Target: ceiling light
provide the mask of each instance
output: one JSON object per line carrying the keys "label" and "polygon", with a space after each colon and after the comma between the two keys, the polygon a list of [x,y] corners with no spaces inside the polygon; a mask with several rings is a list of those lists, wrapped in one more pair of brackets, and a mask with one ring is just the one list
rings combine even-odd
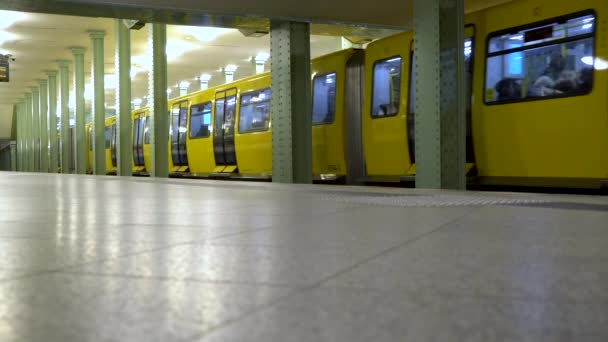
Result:
{"label": "ceiling light", "polygon": [[608,61],[602,59],[598,57],[596,58],[591,57],[593,56],[587,56],[580,59],[585,64],[589,66],[593,66],[596,70],[604,70],[608,69]]}
{"label": "ceiling light", "polygon": [[201,74],[199,78],[200,81],[206,81],[208,82],[211,78],[212,76],[209,74]]}
{"label": "ceiling light", "polygon": [[141,105],[143,102],[144,101],[140,98],[135,98],[134,100],[133,98],[132,104],[133,104],[137,106],[141,106]]}
{"label": "ceiling light", "polygon": [[190,87],[190,82],[186,81],[183,81],[179,83],[178,87],[180,88],[184,88],[186,89]]}
{"label": "ceiling light", "polygon": [[172,89],[170,88],[167,89],[167,93],[169,96],[172,92]]}
{"label": "ceiling light", "polygon": [[592,28],[593,26],[593,24],[589,23],[584,25],[583,24],[582,29],[586,30]]}
{"label": "ceiling light", "polygon": [[216,39],[220,35],[227,32],[232,31],[230,29],[211,27],[184,26],[181,26],[177,28],[178,31],[187,35],[190,35],[194,37],[198,40],[202,42],[210,42]]}
{"label": "ceiling light", "polygon": [[232,64],[230,64],[228,65],[224,68],[225,73],[226,72],[235,72],[237,70],[238,66]]}
{"label": "ceiling light", "polygon": [[270,56],[271,55],[265,52],[261,52],[260,54],[259,52],[257,56],[256,54],[255,61],[258,62],[266,62],[269,58]]}
{"label": "ceiling light", "polygon": [[16,39],[16,35],[13,34],[5,31],[0,31],[0,45],[7,41],[8,41]]}
{"label": "ceiling light", "polygon": [[167,61],[173,60],[183,55],[186,51],[191,50],[197,48],[197,45],[183,41],[175,40],[171,40],[167,42],[166,50],[167,54]]}
{"label": "ceiling light", "polygon": [[27,17],[25,13],[20,12],[8,11],[0,10],[0,29],[5,29],[11,26],[16,22],[24,19]]}

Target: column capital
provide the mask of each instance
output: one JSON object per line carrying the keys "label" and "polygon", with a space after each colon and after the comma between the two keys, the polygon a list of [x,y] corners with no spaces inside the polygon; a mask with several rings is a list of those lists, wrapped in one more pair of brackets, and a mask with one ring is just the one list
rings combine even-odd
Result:
{"label": "column capital", "polygon": [[91,39],[101,39],[105,37],[106,33],[104,30],[90,30],[86,32],[88,32]]}
{"label": "column capital", "polygon": [[74,56],[80,55],[84,55],[86,50],[86,48],[82,47],[69,47],[70,50]]}
{"label": "column capital", "polygon": [[25,96],[25,101],[27,101],[29,100],[27,99],[32,97],[32,93],[30,92],[26,92],[24,96]]}
{"label": "column capital", "polygon": [[33,86],[29,88],[32,90],[32,94],[35,93],[39,92],[39,87],[37,86]]}
{"label": "column capital", "polygon": [[37,80],[39,81],[39,85],[42,86],[46,86],[48,82],[48,80],[44,79],[39,79],[41,80]]}
{"label": "column capital", "polygon": [[47,70],[45,71],[47,75],[48,76],[56,76],[58,72],[55,70]]}
{"label": "column capital", "polygon": [[69,60],[58,60],[56,61],[60,67],[65,67],[69,66],[70,62]]}

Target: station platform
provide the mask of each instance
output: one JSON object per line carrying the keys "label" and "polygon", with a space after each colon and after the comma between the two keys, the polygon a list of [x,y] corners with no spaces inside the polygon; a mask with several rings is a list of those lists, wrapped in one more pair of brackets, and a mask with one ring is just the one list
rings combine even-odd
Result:
{"label": "station platform", "polygon": [[565,195],[439,191],[388,188],[232,182],[15,173],[0,173],[0,341],[288,341],[608,341],[608,197]]}

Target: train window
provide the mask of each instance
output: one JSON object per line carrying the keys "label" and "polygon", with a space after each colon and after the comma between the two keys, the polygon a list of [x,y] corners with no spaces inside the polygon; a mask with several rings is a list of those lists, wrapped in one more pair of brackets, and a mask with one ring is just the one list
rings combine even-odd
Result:
{"label": "train window", "polygon": [[259,131],[265,131],[269,129],[270,123],[270,100],[271,92],[269,87],[265,89],[251,92],[241,95],[240,101],[239,118],[239,133],[245,133]]}
{"label": "train window", "polygon": [[372,95],[372,117],[377,118],[397,115],[399,110],[401,90],[401,64],[402,58],[398,56],[379,61],[374,64],[373,74]]}
{"label": "train window", "polygon": [[312,121],[313,125],[329,123],[333,122],[335,111],[336,89],[336,73],[330,73],[328,74],[318,75],[313,78],[313,100]]}
{"label": "train window", "polygon": [[92,128],[90,128],[88,129],[89,133],[89,151],[93,151],[94,139],[94,135]]}
{"label": "train window", "polygon": [[146,144],[150,144],[150,133],[149,131],[151,118],[150,116],[146,116],[144,121],[145,125],[144,132],[144,143]]}
{"label": "train window", "polygon": [[191,106],[190,121],[190,138],[193,139],[206,137],[210,137],[211,117],[211,111],[212,107],[211,102],[207,102],[202,104],[198,104]]}
{"label": "train window", "polygon": [[107,126],[109,127],[105,127],[105,148],[108,149],[110,148],[111,142],[111,127]]}
{"label": "train window", "polygon": [[595,16],[589,13],[555,19],[521,28],[496,33],[489,36],[486,66],[485,103],[492,104],[581,95],[589,93],[592,87],[593,75]]}

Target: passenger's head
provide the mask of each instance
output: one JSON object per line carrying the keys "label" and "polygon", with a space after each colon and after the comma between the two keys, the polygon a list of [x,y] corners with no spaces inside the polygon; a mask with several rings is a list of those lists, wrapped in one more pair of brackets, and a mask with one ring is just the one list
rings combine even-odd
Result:
{"label": "passenger's head", "polygon": [[566,61],[564,57],[561,53],[557,52],[555,52],[551,55],[549,65],[552,69],[557,70],[562,70],[564,69],[566,65]]}
{"label": "passenger's head", "polygon": [[499,95],[499,100],[511,99],[515,99],[521,97],[521,87],[516,79],[510,78],[506,78],[501,80],[496,84],[495,88]]}

